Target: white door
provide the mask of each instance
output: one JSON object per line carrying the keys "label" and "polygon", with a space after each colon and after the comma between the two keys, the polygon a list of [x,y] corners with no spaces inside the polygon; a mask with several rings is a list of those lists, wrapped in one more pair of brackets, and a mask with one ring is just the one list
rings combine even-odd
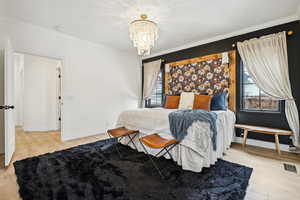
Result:
{"label": "white door", "polygon": [[12,158],[13,154],[15,151],[15,132],[14,111],[14,105],[13,107],[14,101],[14,71],[13,54],[14,52],[11,44],[9,40],[6,43],[5,49],[4,76],[4,109],[4,117],[5,139],[5,166],[8,166]]}

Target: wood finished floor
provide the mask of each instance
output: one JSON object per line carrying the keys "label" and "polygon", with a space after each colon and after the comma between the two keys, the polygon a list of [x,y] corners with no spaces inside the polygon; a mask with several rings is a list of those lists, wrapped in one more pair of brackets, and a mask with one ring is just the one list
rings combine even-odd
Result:
{"label": "wood finished floor", "polygon": [[[247,191],[246,200],[282,200],[286,199],[293,200],[300,200],[300,156],[284,152],[281,158],[277,156],[275,151],[248,146],[245,152],[242,149],[240,144],[233,144],[231,149],[226,154],[224,158],[226,160],[244,165],[254,168]],[[106,138],[106,135],[102,134],[66,142],[61,142],[59,132],[24,132],[20,129],[17,129],[16,140],[16,151],[13,157],[12,163],[17,160],[46,153],[60,150],[83,144],[92,142]],[[16,182],[16,178],[13,165],[12,164],[5,169],[1,165],[0,172],[0,200],[13,200],[20,199],[18,192],[18,186]],[[285,171],[283,167],[283,163],[290,163],[296,165],[298,173],[297,174]],[[2,161],[4,156],[0,157],[0,161]]]}

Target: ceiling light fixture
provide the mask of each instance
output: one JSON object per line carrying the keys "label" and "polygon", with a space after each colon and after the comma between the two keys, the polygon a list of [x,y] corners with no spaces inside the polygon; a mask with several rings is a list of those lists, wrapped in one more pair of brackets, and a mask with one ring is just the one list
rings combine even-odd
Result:
{"label": "ceiling light fixture", "polygon": [[158,38],[158,27],[156,23],[147,19],[147,15],[143,14],[140,17],[142,18],[131,22],[129,26],[130,38],[133,42],[134,47],[136,47],[138,52],[138,55],[145,56],[150,55],[151,48],[153,48],[155,42]]}

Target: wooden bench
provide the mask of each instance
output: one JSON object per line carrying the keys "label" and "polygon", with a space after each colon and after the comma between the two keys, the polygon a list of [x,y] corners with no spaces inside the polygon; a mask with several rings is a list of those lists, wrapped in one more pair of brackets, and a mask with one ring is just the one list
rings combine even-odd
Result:
{"label": "wooden bench", "polygon": [[239,128],[244,130],[243,143],[243,147],[244,149],[246,144],[248,133],[249,131],[253,132],[266,134],[270,134],[275,136],[275,143],[276,149],[278,153],[278,155],[281,155],[279,139],[278,135],[291,135],[292,133],[292,131],[279,129],[265,127],[249,125],[241,124],[235,124],[235,128]]}

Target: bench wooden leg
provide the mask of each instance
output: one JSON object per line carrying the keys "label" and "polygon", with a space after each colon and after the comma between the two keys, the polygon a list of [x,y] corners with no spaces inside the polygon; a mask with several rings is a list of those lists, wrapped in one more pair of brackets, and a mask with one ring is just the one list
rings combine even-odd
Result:
{"label": "bench wooden leg", "polygon": [[245,148],[247,139],[248,131],[247,129],[244,129],[244,133],[242,134],[244,134],[243,141],[243,148]]}
{"label": "bench wooden leg", "polygon": [[280,147],[279,138],[277,134],[273,135],[275,136],[275,139],[276,149],[279,156],[281,155]]}

